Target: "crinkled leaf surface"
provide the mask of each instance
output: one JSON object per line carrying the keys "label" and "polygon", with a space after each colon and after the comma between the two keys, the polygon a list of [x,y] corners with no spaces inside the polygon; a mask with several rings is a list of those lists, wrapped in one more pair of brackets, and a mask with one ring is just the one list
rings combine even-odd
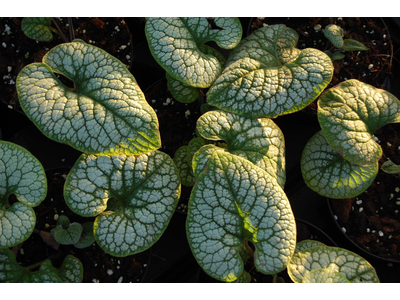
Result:
{"label": "crinkled leaf surface", "polygon": [[103,250],[115,256],[125,256],[134,254],[145,250],[154,244],[164,232],[175,209],[180,195],[180,184],[177,170],[171,158],[163,152],[156,151],[138,156],[130,155],[91,155],[83,154],[78,160],[66,179],[64,194],[68,206],[76,213],[83,216],[97,216],[94,225],[94,235],[97,242]]}
{"label": "crinkled leaf surface", "polygon": [[302,251],[305,249],[318,246],[327,246],[323,243],[315,240],[304,240],[296,244],[296,245],[295,253]]}
{"label": "crinkled leaf surface", "polygon": [[318,131],[307,143],[303,151],[300,164],[303,177],[306,184],[313,190],[321,195],[331,198],[349,198],[354,197],[360,194],[370,186],[377,175],[378,171],[378,161],[369,166],[361,166],[353,163],[345,159],[328,144],[322,131]]}
{"label": "crinkled leaf surface", "polygon": [[26,268],[19,265],[16,260],[14,253],[9,249],[0,249],[0,282],[3,283],[61,283],[62,281],[60,277],[56,275],[53,271],[47,270],[30,271]]}
{"label": "crinkled leaf surface", "polygon": [[340,27],[334,24],[330,24],[326,26],[324,32],[325,37],[337,48],[341,48],[342,47],[344,43],[343,36],[343,29]]}
{"label": "crinkled leaf surface", "polygon": [[270,119],[264,118],[253,120],[234,114],[218,110],[219,111],[211,111],[207,112],[200,117],[197,122],[197,129],[200,135],[206,139],[211,140],[224,140],[227,144],[227,150],[231,153],[246,159],[275,177],[283,188],[286,179],[285,164],[285,146],[283,133],[277,125]]}
{"label": "crinkled leaf surface", "polygon": [[63,283],[78,283],[82,282],[83,278],[83,273],[84,269],[82,264],[79,259],[71,255],[67,255],[64,260],[60,268],[56,268],[52,265],[50,260],[47,260],[41,264],[39,271],[44,271],[53,273],[61,279]]}
{"label": "crinkled leaf surface", "polygon": [[272,118],[281,115],[295,112],[305,107],[318,97],[331,80],[333,72],[332,62],[328,55],[316,49],[311,48],[300,50],[295,48],[298,40],[297,32],[283,25],[274,25],[261,28],[255,31],[249,36],[242,40],[240,44],[233,50],[228,60],[226,68],[213,84],[208,92],[207,102],[224,110],[250,118],[268,117]]}
{"label": "crinkled leaf surface", "polygon": [[295,282],[302,282],[303,278],[310,272],[317,269],[324,268],[331,269],[344,275],[348,281],[353,282],[371,282],[369,283],[380,282],[374,269],[370,263],[360,256],[352,252],[342,248],[323,246],[321,247],[315,247],[304,249],[293,256],[287,268],[290,278]]}
{"label": "crinkled leaf surface", "polygon": [[400,122],[400,101],[390,93],[354,79],[341,83],[323,93],[318,102],[318,119],[326,139],[334,150],[340,152],[345,159],[360,165],[374,165],[382,154],[382,149],[373,138],[374,132],[381,127],[389,123],[395,123]]}
{"label": "crinkled leaf surface", "polygon": [[24,17],[21,22],[21,28],[25,35],[30,38],[39,41],[50,41],[53,37],[52,32],[50,28],[50,24],[52,19],[51,17]]}
{"label": "crinkled leaf surface", "polygon": [[308,273],[303,277],[302,282],[303,283],[350,283],[349,279],[348,281],[346,277],[346,276],[341,273],[331,269],[325,268],[321,268],[319,269],[313,270]]}
{"label": "crinkled leaf surface", "polygon": [[[294,217],[288,200],[284,192],[274,177],[247,160],[211,145],[207,145],[201,148],[196,154],[197,159],[206,160],[195,164],[199,173],[190,198],[186,228],[188,240],[192,251],[200,266],[211,276],[219,280],[231,282],[239,278],[243,272],[243,261],[241,257],[241,246],[248,241],[252,242],[255,247],[254,259],[256,268],[260,271],[267,274],[274,274],[285,268],[294,252],[296,241],[296,227]],[[203,151],[210,151],[203,155]]]}
{"label": "crinkled leaf surface", "polygon": [[[38,205],[45,199],[47,192],[47,179],[43,168],[40,162],[28,151],[22,147],[13,143],[4,141],[0,141],[0,248],[5,248],[15,246],[28,238],[33,231],[36,221],[36,217],[32,208]],[[10,206],[9,202],[9,197],[12,193],[15,195],[19,201]]]}
{"label": "crinkled leaf surface", "polygon": [[194,87],[203,88],[208,88],[221,72],[222,68],[221,64],[217,56],[202,48],[204,43],[208,41],[215,41],[220,48],[230,49],[234,48],[240,41],[242,34],[242,29],[241,24],[238,18],[228,17],[215,18],[195,17],[184,18],[174,17],[152,18],[147,19],[145,30],[147,39],[151,53],[157,62],[174,78],[186,84]]}
{"label": "crinkled leaf surface", "polygon": [[[43,63],[34,63],[27,66],[19,73],[16,84],[19,100],[23,109],[27,115],[46,136],[58,142],[66,143],[83,152],[94,154],[140,154],[158,149],[161,144],[157,117],[153,109],[147,102],[135,79],[122,62],[101,49],[78,40],[71,43],[61,44],[50,50],[43,58]],[[76,85],[76,92],[72,91],[57,78],[55,73],[59,73],[71,79]]]}

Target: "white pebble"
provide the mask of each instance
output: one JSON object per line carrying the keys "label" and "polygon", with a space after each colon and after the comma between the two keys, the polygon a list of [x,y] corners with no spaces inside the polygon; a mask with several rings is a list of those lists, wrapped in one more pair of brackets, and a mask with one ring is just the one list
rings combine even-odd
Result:
{"label": "white pebble", "polygon": [[357,200],[356,203],[358,205],[362,204],[362,200]]}
{"label": "white pebble", "polygon": [[383,236],[385,234],[381,231],[378,232],[379,236]]}
{"label": "white pebble", "polygon": [[373,64],[370,64],[368,67],[368,69],[372,69],[373,68]]}
{"label": "white pebble", "polygon": [[108,269],[107,272],[108,275],[112,275],[113,273],[114,272],[110,269]]}
{"label": "white pebble", "polygon": [[58,220],[59,215],[57,214],[54,215],[54,220]]}
{"label": "white pebble", "polygon": [[118,279],[117,283],[121,283],[123,279],[123,276],[122,276]]}
{"label": "white pebble", "polygon": [[360,207],[359,210],[359,212],[362,212],[363,211],[363,207]]}
{"label": "white pebble", "polygon": [[346,228],[342,227],[342,230],[345,234],[346,232]]}

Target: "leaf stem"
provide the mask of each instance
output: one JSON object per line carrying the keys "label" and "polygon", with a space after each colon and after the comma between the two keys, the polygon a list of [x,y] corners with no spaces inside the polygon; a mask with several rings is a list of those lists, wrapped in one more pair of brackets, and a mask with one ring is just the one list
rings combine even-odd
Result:
{"label": "leaf stem", "polygon": [[54,31],[54,28],[50,27],[53,31],[60,35],[64,41],[64,42],[68,42],[67,38],[66,37],[63,33],[59,26],[58,22],[54,19],[56,18],[52,18],[52,20],[55,25],[57,29],[57,31]]}
{"label": "leaf stem", "polygon": [[246,249],[249,253],[254,260],[254,253],[250,246],[248,245],[248,241],[246,240],[244,244]]}

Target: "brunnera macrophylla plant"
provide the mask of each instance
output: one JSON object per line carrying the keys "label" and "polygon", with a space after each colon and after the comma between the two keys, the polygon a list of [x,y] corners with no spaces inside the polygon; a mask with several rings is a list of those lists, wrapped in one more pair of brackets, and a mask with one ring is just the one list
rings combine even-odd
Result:
{"label": "brunnera macrophylla plant", "polygon": [[367,189],[375,178],[378,172],[378,161],[382,154],[382,149],[374,139],[374,131],[387,124],[400,122],[400,101],[390,93],[356,80],[348,80],[322,93],[318,103],[318,119],[322,130],[312,137],[305,147],[301,160],[301,166],[304,180],[311,189],[324,196],[332,198],[349,198],[357,196]]}
{"label": "brunnera macrophylla plant", "polygon": [[242,27],[238,18],[230,17],[219,17],[215,18],[195,17],[186,18],[172,17],[164,17],[160,18],[147,18],[145,31],[150,51],[155,59],[167,72],[168,87],[175,99],[181,102],[189,103],[195,101],[198,97],[199,93],[198,88],[208,88],[220,74],[224,66],[226,61],[222,54],[217,50],[205,44],[206,42],[213,41],[221,48],[226,49],[232,49],[239,43],[242,36]]}
{"label": "brunnera macrophylla plant", "polygon": [[[197,122],[197,129],[202,138],[209,140],[224,140],[227,146],[222,148],[212,144],[203,145],[194,155],[192,161],[193,173],[196,179],[190,196],[186,226],[188,241],[195,258],[206,273],[221,281],[247,281],[251,277],[244,269],[244,262],[249,255],[254,257],[255,266],[261,273],[274,274],[285,269],[294,252],[296,241],[296,231],[295,220],[288,200],[283,190],[285,179],[285,162],[283,134],[271,119],[252,120],[235,114],[217,110],[208,112],[201,116]],[[251,249],[249,242],[254,246],[255,252]]]}
{"label": "brunnera macrophylla plant", "polygon": [[317,241],[311,240],[303,240],[296,245],[295,253],[288,264],[287,271],[289,276],[293,282],[298,283],[355,283],[359,282],[368,283],[379,283],[379,279],[375,270],[368,261],[351,251],[337,247],[331,247]]}
{"label": "brunnera macrophylla plant", "polygon": [[81,262],[75,257],[71,255],[67,255],[59,268],[54,267],[49,259],[42,262],[25,267],[19,265],[13,252],[9,249],[0,249],[0,282],[3,283],[78,283],[82,282],[83,276],[83,267]]}
{"label": "brunnera macrophylla plant", "polygon": [[[47,192],[47,181],[44,169],[40,162],[28,151],[22,147],[13,143],[4,141],[0,141],[0,249],[12,247],[26,240],[33,232],[36,222],[36,216],[33,207],[37,206],[45,199]],[[10,196],[14,194],[17,200],[15,203],[10,203]]]}
{"label": "brunnera macrophylla plant", "polygon": [[[76,213],[82,216],[97,216],[93,228],[94,238],[103,250],[115,256],[126,256],[145,250],[157,241],[167,226],[177,204],[180,194],[180,183],[176,168],[170,156],[156,150],[161,147],[161,142],[156,113],[147,102],[134,77],[120,61],[106,52],[81,40],[76,40],[70,43],[60,44],[49,51],[44,57],[42,63],[33,63],[22,69],[17,78],[16,86],[21,106],[26,114],[41,131],[49,138],[69,145],[83,152],[68,175],[64,188],[64,194],[67,205]],[[57,78],[56,73],[63,75],[73,81],[74,89],[65,85]]]}

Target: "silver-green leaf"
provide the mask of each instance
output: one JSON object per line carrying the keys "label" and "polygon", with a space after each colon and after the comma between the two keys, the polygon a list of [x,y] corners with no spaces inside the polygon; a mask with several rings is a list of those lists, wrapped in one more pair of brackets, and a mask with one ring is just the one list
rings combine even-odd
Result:
{"label": "silver-green leaf", "polygon": [[369,166],[361,166],[346,160],[328,144],[322,131],[318,131],[307,143],[303,151],[300,164],[303,177],[306,184],[313,190],[323,196],[336,199],[345,198],[349,198],[357,196],[366,190],[370,186],[377,175],[378,171],[378,161]]}
{"label": "silver-green leaf", "polygon": [[[197,163],[197,166],[204,166],[198,176],[190,197],[186,227],[188,240],[193,254],[204,271],[218,280],[230,282],[235,281],[243,275],[244,269],[244,264],[241,253],[243,243],[252,242],[255,248],[254,258],[255,266],[261,273],[274,274],[285,268],[294,252],[296,241],[296,227],[294,217],[287,197],[275,178],[245,159],[229,153],[225,150],[204,146],[194,156],[207,161]],[[215,150],[204,155],[198,154],[211,149]]]}
{"label": "silver-green leaf", "polygon": [[[49,51],[43,58],[43,63],[34,63],[27,66],[19,73],[16,83],[17,91],[21,106],[27,115],[46,136],[58,142],[66,143],[83,152],[94,154],[141,154],[158,149],[161,145],[160,135],[158,129],[158,120],[155,112],[147,102],[135,79],[122,62],[101,49],[79,40],[70,43],[60,44]],[[76,86],[76,91],[71,90],[58,79],[55,73],[61,74],[73,81]]]}
{"label": "silver-green leaf", "polygon": [[156,151],[137,156],[133,155],[94,155],[82,154],[67,177],[64,189],[64,194],[67,204],[73,211],[82,216],[97,216],[94,223],[94,236],[96,241],[104,251],[115,256],[127,256],[146,250],[156,242],[165,230],[176,207],[180,194],[180,183],[177,169],[171,158],[163,152]]}
{"label": "silver-green leaf", "polygon": [[348,281],[353,282],[364,282],[375,283],[380,282],[375,270],[367,260],[356,254],[348,250],[342,248],[325,246],[313,247],[305,249],[295,254],[292,258],[287,268],[290,278],[295,282],[302,282],[304,277],[314,270],[325,268],[338,272],[345,276]]}
{"label": "silver-green leaf", "polygon": [[400,122],[400,101],[390,93],[354,79],[343,82],[326,91],[322,94],[318,103],[318,119],[327,141],[333,149],[341,154],[343,158],[361,166],[374,165],[382,154],[382,149],[373,138],[374,131],[387,124]]}
{"label": "silver-green leaf", "polygon": [[[0,141],[0,249],[14,246],[26,240],[32,233],[36,223],[36,216],[32,207],[36,207],[45,199],[47,192],[47,179],[42,165],[31,153],[22,147],[13,143],[4,141]],[[12,193],[17,197],[18,201],[10,206],[9,198]]]}
{"label": "silver-green leaf", "polygon": [[152,17],[147,19],[145,30],[147,39],[151,53],[157,62],[174,78],[192,87],[205,88],[210,86],[221,72],[222,67],[218,57],[212,54],[202,48],[204,43],[208,41],[215,41],[220,48],[230,49],[234,48],[240,41],[242,34],[242,29],[241,24],[238,18],[226,17],[216,18],[194,17],[185,18],[175,17],[166,17],[156,18]]}
{"label": "silver-green leaf", "polygon": [[227,65],[223,72],[213,84],[208,92],[207,102],[226,111],[254,119],[261,117],[273,118],[281,115],[295,112],[305,107],[315,100],[330,82],[333,74],[333,67],[332,62],[328,55],[316,49],[309,48],[302,50],[295,48],[298,40],[297,32],[283,25],[273,25],[258,29],[249,36],[242,40],[240,44],[233,50],[228,59]]}
{"label": "silver-green leaf", "polygon": [[227,145],[227,151],[238,156],[243,157],[262,169],[266,171],[277,179],[279,184],[283,187],[286,179],[285,164],[285,146],[283,133],[280,129],[271,119],[261,118],[256,120],[250,119],[234,114],[218,110],[219,111],[211,111],[207,112],[200,117],[197,122],[197,129],[200,135],[206,139],[215,141],[224,140]]}

